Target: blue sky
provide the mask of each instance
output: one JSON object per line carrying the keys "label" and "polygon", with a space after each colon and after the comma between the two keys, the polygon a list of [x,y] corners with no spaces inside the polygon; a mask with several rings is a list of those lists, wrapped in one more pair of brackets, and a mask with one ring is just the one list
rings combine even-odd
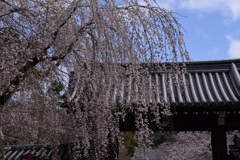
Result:
{"label": "blue sky", "polygon": [[159,5],[183,16],[176,15],[185,30],[186,30],[184,38],[188,50],[190,54],[191,60],[195,61],[204,60],[218,60],[227,59],[240,58],[240,0],[157,0]]}

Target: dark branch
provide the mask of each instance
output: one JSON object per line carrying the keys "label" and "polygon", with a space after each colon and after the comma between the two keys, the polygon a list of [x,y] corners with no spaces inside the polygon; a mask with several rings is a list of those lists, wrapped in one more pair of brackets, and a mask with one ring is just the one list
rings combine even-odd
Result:
{"label": "dark branch", "polygon": [[[51,57],[44,57],[46,58],[41,57],[37,57],[37,56],[28,61],[24,67],[19,70],[19,74],[10,82],[10,86],[6,89],[0,97],[0,106],[3,106],[11,97],[14,92],[19,85],[26,77],[29,70],[30,69],[34,67],[39,63],[45,61],[46,59],[50,59],[52,61],[57,61],[62,60],[71,52],[73,48],[75,43],[79,40],[80,36],[93,24],[93,21],[91,21],[84,26],[82,26],[78,31],[78,35],[76,40],[70,44],[66,50],[66,52],[64,52],[61,54],[57,56]],[[46,48],[42,50],[45,52],[43,53],[47,54],[46,51],[47,51]]]}
{"label": "dark branch", "polygon": [[24,67],[19,70],[20,73],[10,82],[10,85],[0,97],[0,106],[5,104],[14,92],[17,87],[20,83],[21,81],[25,79],[27,74],[26,74],[29,69],[32,68],[41,61],[41,60],[36,57],[35,57],[30,60],[32,61],[28,61]]}

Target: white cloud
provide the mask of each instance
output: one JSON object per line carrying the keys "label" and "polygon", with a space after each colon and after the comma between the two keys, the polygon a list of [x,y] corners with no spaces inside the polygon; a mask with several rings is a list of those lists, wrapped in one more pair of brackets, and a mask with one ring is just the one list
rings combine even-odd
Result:
{"label": "white cloud", "polygon": [[240,19],[240,1],[238,0],[230,0],[227,2],[230,10],[231,11],[233,20],[235,20]]}
{"label": "white cloud", "polygon": [[168,10],[174,10],[177,3],[176,0],[158,0],[157,2],[161,8],[164,8]]}
{"label": "white cloud", "polygon": [[224,15],[225,16],[229,17],[234,21],[240,19],[240,0],[181,0],[179,4],[179,7],[182,8],[200,12],[208,13],[209,12],[218,12]]}
{"label": "white cloud", "polygon": [[230,58],[240,58],[240,39],[236,39],[230,36],[227,36],[227,38],[229,41],[229,45],[228,54]]}
{"label": "white cloud", "polygon": [[183,8],[204,12],[211,12],[217,10],[222,6],[223,2],[223,0],[210,0],[212,1],[206,0],[182,0],[180,3],[180,7]]}
{"label": "white cloud", "polygon": [[[180,0],[156,0],[156,1],[159,5],[159,6],[168,10],[175,10],[178,8],[180,8],[195,11],[202,13],[220,12],[220,13],[229,18],[229,16],[232,21],[239,20],[240,18],[240,0]],[[144,0],[140,0],[140,3],[144,3]]]}
{"label": "white cloud", "polygon": [[161,8],[162,7],[165,8],[169,10],[176,10],[174,9],[179,8],[186,9],[196,11],[203,13],[219,12],[221,14],[229,18],[233,21],[240,19],[240,0],[183,0],[179,1],[175,0],[157,0],[157,2]]}

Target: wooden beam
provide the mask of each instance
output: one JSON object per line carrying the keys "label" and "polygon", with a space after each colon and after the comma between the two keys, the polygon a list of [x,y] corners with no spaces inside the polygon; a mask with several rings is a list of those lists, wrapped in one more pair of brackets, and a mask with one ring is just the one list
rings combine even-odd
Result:
{"label": "wooden beam", "polygon": [[226,133],[226,129],[224,125],[220,125],[213,127],[211,130],[211,138],[212,150],[212,154],[213,160],[226,160],[227,158],[227,148]]}

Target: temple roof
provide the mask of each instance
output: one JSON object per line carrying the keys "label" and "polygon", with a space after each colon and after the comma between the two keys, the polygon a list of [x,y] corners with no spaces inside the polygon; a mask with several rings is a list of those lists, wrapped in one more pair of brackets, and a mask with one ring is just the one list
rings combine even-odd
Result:
{"label": "temple roof", "polygon": [[109,98],[113,101],[120,103],[118,104],[130,105],[134,103],[139,103],[149,105],[161,105],[163,102],[170,103],[171,106],[182,107],[189,107],[194,106],[199,107],[212,106],[210,107],[223,106],[236,106],[240,104],[240,77],[239,73],[240,67],[240,59],[233,60],[212,61],[192,62],[186,62],[187,73],[178,74],[178,78],[180,83],[176,82],[176,75],[170,74],[165,73],[160,70],[155,70],[145,79],[144,83],[142,83],[147,91],[148,96],[141,96],[140,92],[134,84],[134,80],[129,77],[122,81],[122,86],[114,89]]}
{"label": "temple roof", "polygon": [[49,145],[12,145],[3,149],[3,159],[10,160],[23,159],[24,156],[31,155],[34,157],[36,157],[32,159],[38,158],[36,159],[42,159],[40,160],[46,159],[50,159],[53,153],[53,147]]}
{"label": "temple roof", "polygon": [[[187,64],[187,68],[188,74],[184,76],[185,82],[182,88],[178,87],[178,85],[170,84],[172,89],[167,93],[171,95],[170,96],[171,104],[179,106],[234,106],[239,105],[240,99],[240,77],[239,73],[240,65],[240,60],[229,60],[225,61],[215,61],[191,62]],[[155,75],[160,77],[163,75]]]}

